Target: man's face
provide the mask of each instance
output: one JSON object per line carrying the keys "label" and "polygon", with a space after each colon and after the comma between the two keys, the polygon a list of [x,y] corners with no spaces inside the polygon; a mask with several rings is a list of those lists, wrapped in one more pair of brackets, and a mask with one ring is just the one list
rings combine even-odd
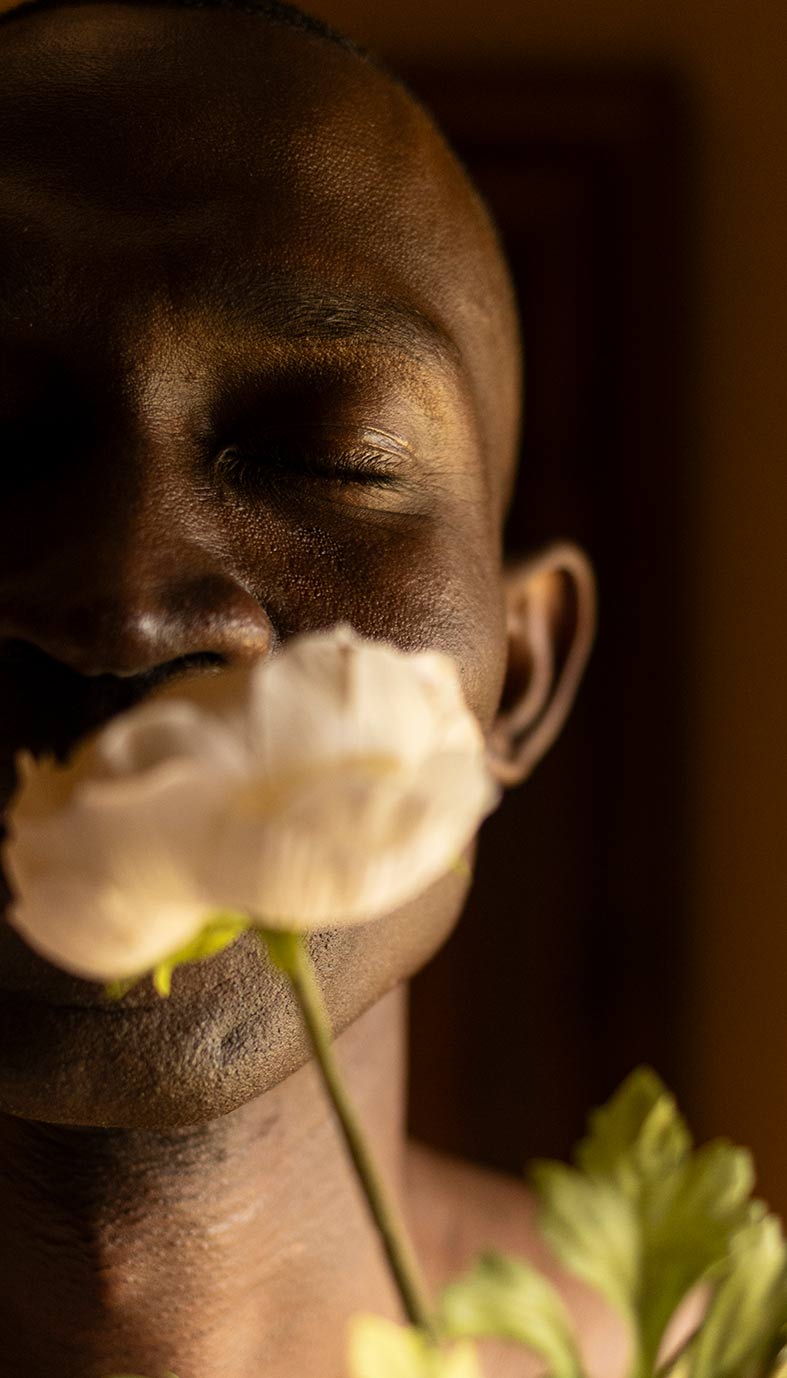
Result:
{"label": "man's face", "polygon": [[[515,426],[516,359],[507,356],[487,229],[452,161],[419,111],[394,84],[340,48],[242,14],[85,6],[17,21],[0,31],[0,773],[20,747],[65,753],[78,737],[165,679],[272,653],[293,634],[347,620],[361,633],[409,648],[436,647],[456,657],[468,700],[485,728],[494,720],[506,666],[500,559],[500,452]],[[160,1126],[215,1116],[279,1081],[305,1056],[297,1017],[251,941],[179,976],[169,1002],[141,987],[120,1006],[107,1006],[97,988],[53,971],[0,925],[0,1110],[70,1123]],[[422,963],[441,942],[461,909],[465,885],[453,874],[418,900],[375,924],[318,942],[317,961],[339,1027]]]}

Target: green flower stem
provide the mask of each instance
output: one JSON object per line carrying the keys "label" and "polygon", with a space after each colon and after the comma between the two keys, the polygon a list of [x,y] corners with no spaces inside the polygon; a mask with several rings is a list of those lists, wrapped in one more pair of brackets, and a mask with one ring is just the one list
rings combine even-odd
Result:
{"label": "green flower stem", "polygon": [[428,1295],[411,1245],[406,1227],[373,1159],[354,1107],[349,1097],[336,1060],[333,1046],[331,1025],[309,953],[301,936],[294,933],[263,930],[262,937],[272,960],[288,977],[299,1005],[327,1093],[337,1116],[343,1137],[375,1223],[408,1320],[432,1338],[436,1338]]}

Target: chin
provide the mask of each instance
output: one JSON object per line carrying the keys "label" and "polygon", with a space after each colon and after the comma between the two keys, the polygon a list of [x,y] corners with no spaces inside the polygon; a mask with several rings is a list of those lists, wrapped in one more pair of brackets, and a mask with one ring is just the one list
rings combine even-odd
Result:
{"label": "chin", "polygon": [[[117,1003],[108,1003],[100,986],[65,975],[27,949],[8,925],[0,921],[0,1113],[53,1124],[98,1128],[168,1130],[216,1119],[271,1089],[299,1068],[310,1057],[301,1022],[284,977],[265,961],[255,935],[248,932],[218,956],[175,972],[171,997],[162,1000],[146,981]],[[448,937],[461,913],[469,881],[451,872],[414,901],[369,924],[313,935],[310,945],[336,1033],[341,1032],[375,1002],[423,966]]]}

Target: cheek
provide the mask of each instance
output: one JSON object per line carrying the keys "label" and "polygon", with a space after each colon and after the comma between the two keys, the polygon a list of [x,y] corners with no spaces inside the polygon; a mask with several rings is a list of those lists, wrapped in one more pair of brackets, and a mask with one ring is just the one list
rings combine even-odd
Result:
{"label": "cheek", "polygon": [[484,547],[476,532],[465,534],[453,523],[446,523],[427,534],[416,547],[392,552],[389,560],[377,568],[374,605],[368,597],[369,629],[374,635],[385,636],[403,648],[440,650],[451,656],[457,664],[465,697],[486,731],[490,726],[499,702],[505,667],[505,615],[502,582],[493,551]]}
{"label": "cheek", "polygon": [[[460,919],[471,881],[452,870],[431,886],[425,893],[381,919],[340,934],[340,959],[332,963],[322,953],[316,955],[332,1018],[337,1029],[343,1028],[384,993],[415,975],[442,947]],[[465,851],[465,858],[472,867],[477,846],[474,840]]]}
{"label": "cheek", "polygon": [[320,520],[271,528],[270,517],[265,518],[266,539],[261,540],[259,527],[248,533],[245,578],[267,612],[282,641],[299,632],[346,619],[360,634],[389,641],[405,650],[437,649],[455,658],[467,701],[487,730],[498,706],[505,672],[506,646],[505,614],[499,550],[481,524],[457,504],[437,515],[398,518],[354,512],[326,512]]}
{"label": "cheek", "polygon": [[[434,884],[428,892],[415,903],[414,908],[419,908],[418,920],[412,924],[412,949],[410,955],[411,962],[405,974],[408,978],[415,974],[439,951],[454,929],[462,914],[473,877],[460,876],[457,871],[451,871]],[[477,852],[477,839],[473,839],[466,849],[463,856],[472,872]]]}

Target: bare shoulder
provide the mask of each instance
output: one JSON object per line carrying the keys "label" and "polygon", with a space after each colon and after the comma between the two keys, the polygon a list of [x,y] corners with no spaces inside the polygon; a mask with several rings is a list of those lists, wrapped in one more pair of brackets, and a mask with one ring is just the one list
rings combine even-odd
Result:
{"label": "bare shoulder", "polygon": [[[616,1378],[625,1368],[625,1341],[620,1322],[594,1291],[561,1270],[539,1236],[535,1221],[535,1201],[526,1186],[515,1179],[440,1154],[415,1143],[408,1148],[407,1173],[408,1198],[412,1229],[431,1282],[436,1287],[466,1266],[479,1252],[491,1248],[525,1257],[547,1275],[555,1285],[575,1320],[588,1374],[593,1378]],[[485,1378],[534,1378],[543,1372],[543,1365],[523,1351],[501,1346],[489,1346],[485,1353]]]}

